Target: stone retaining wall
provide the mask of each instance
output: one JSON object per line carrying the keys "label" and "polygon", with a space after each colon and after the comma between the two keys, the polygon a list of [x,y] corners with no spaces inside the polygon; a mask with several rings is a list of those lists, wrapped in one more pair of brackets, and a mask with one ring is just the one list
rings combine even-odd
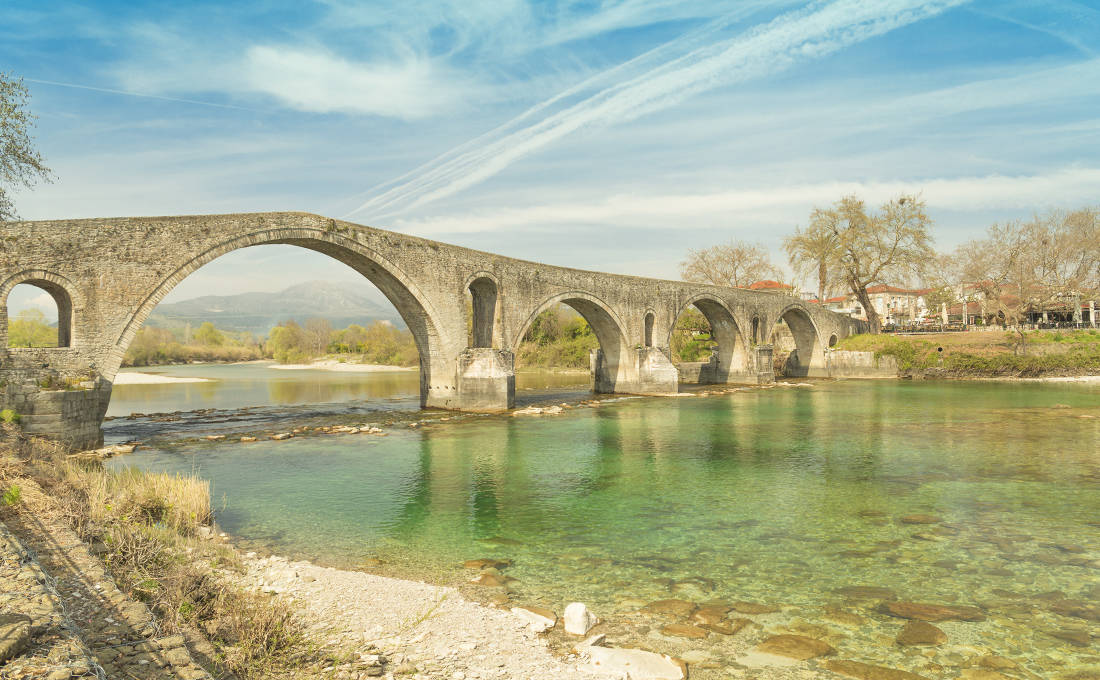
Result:
{"label": "stone retaining wall", "polygon": [[898,376],[898,366],[894,357],[886,356],[876,357],[874,352],[867,352],[843,350],[826,350],[826,365],[828,373],[832,377],[861,378],[893,378]]}

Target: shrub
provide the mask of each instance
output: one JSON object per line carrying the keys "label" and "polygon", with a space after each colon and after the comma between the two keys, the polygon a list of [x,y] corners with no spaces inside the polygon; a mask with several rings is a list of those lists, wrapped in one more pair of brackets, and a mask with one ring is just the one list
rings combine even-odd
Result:
{"label": "shrub", "polygon": [[2,499],[5,506],[15,506],[21,501],[22,495],[21,487],[17,484],[12,484],[3,492]]}
{"label": "shrub", "polygon": [[4,409],[0,411],[0,420],[4,423],[11,424],[20,422],[21,416],[12,409]]}

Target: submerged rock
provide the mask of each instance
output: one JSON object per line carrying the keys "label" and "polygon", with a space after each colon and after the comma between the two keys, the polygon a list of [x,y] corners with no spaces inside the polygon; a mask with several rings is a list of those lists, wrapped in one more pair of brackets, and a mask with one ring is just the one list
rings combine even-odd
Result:
{"label": "submerged rock", "polygon": [[574,602],[570,604],[565,608],[564,615],[564,626],[566,633],[574,635],[586,635],[591,628],[597,624],[598,620],[596,616],[590,612],[583,603]]}
{"label": "submerged rock", "polygon": [[1093,621],[1100,621],[1100,607],[1091,604],[1083,601],[1070,599],[1055,600],[1050,602],[1049,607],[1050,611],[1061,616],[1077,618]]}
{"label": "submerged rock", "polygon": [[771,637],[756,647],[756,651],[798,660],[805,660],[835,654],[836,650],[828,644],[823,641],[799,635],[784,634]]}
{"label": "submerged rock", "polygon": [[863,626],[866,622],[863,617],[851,612],[835,607],[826,607],[824,610],[824,618],[829,621],[850,627],[858,627]]}
{"label": "submerged rock", "polygon": [[719,634],[729,636],[735,634],[753,622],[749,619],[745,618],[738,618],[710,624],[699,624],[700,627]]}
{"label": "submerged rock", "polygon": [[929,680],[923,676],[904,671],[871,665],[853,661],[841,660],[826,660],[825,667],[829,670],[841,675],[859,680]]}
{"label": "submerged rock", "polygon": [[1052,637],[1065,641],[1077,647],[1089,647],[1091,644],[1091,637],[1088,631],[1084,630],[1060,630],[1049,633]]}
{"label": "submerged rock", "polygon": [[492,573],[481,573],[476,578],[471,579],[471,583],[482,586],[489,587],[505,587],[508,583],[516,581],[514,578]]}
{"label": "submerged rock", "polygon": [[948,641],[948,637],[943,631],[927,622],[919,620],[907,622],[899,633],[896,639],[897,644],[904,646],[933,646],[942,644]]}
{"label": "submerged rock", "polygon": [[278,441],[290,439],[294,436],[292,433],[288,433],[284,432],[285,433],[280,433],[271,435],[270,439]]}
{"label": "submerged rock", "polygon": [[702,605],[695,610],[691,615],[692,622],[696,624],[717,624],[725,619],[730,607],[726,605]]}
{"label": "submerged rock", "polygon": [[700,627],[690,624],[678,623],[664,625],[660,630],[661,633],[668,636],[682,637],[696,639],[702,639],[708,636],[708,631]]}
{"label": "submerged rock", "polygon": [[936,524],[942,521],[939,517],[931,515],[918,513],[903,516],[899,518],[899,521],[904,524]]}
{"label": "submerged rock", "polygon": [[976,622],[985,620],[985,615],[978,607],[959,605],[944,605],[908,602],[884,602],[880,608],[883,613],[900,618],[934,622],[951,620]]}
{"label": "submerged rock", "polygon": [[870,586],[844,586],[833,591],[850,599],[896,600],[898,596],[895,591],[889,588]]}
{"label": "submerged rock", "polygon": [[674,599],[667,599],[651,602],[643,607],[642,611],[647,613],[685,618],[691,615],[696,608],[695,604],[684,600]]}
{"label": "submerged rock", "polygon": [[557,616],[553,611],[539,607],[529,606],[519,606],[511,608],[511,612],[527,624],[527,627],[534,632],[543,632],[555,626],[557,621]]}
{"label": "submerged rock", "polygon": [[637,649],[609,648],[594,646],[586,649],[590,659],[590,670],[597,673],[606,674],[621,678],[626,677],[632,680],[685,680],[686,672],[683,666],[671,657]]}
{"label": "submerged rock", "polygon": [[463,564],[464,568],[473,569],[482,569],[491,568],[500,569],[508,567],[512,564],[511,560],[500,560],[489,558],[480,558],[476,559],[466,560]]}
{"label": "submerged rock", "polygon": [[752,602],[739,601],[731,604],[730,607],[733,610],[743,614],[755,615],[779,612],[781,608]]}

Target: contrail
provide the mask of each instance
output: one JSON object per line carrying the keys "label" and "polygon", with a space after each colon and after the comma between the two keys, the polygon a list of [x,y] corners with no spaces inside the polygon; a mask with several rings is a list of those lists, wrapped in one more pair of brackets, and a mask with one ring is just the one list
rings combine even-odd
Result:
{"label": "contrail", "polygon": [[22,80],[33,83],[93,91],[127,96],[147,98],[173,102],[236,110],[257,111],[256,109],[226,104],[179,98],[143,93],[62,82],[23,77]]}
{"label": "contrail", "polygon": [[587,81],[527,111],[503,125],[444,154],[397,179],[371,190],[372,197],[345,217],[365,213],[372,219],[391,216],[450,195],[490,178],[518,160],[584,127],[625,122],[675,105],[692,96],[722,86],[781,71],[801,61],[820,58],[857,43],[935,15],[967,0],[839,0],[830,3],[816,2],[806,8],[781,15],[769,23],[732,38],[707,43],[705,39],[727,28],[760,6],[750,6]]}

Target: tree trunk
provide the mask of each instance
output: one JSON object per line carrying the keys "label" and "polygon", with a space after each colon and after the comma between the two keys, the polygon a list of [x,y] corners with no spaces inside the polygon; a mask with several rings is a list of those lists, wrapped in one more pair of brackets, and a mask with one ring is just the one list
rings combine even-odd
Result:
{"label": "tree trunk", "polygon": [[827,274],[827,262],[822,258],[819,262],[818,277],[818,304],[825,305],[825,294]]}
{"label": "tree trunk", "polygon": [[852,291],[863,307],[866,314],[869,327],[869,332],[873,334],[879,334],[881,331],[881,321],[877,312],[873,307],[865,286],[857,285],[850,285]]}

